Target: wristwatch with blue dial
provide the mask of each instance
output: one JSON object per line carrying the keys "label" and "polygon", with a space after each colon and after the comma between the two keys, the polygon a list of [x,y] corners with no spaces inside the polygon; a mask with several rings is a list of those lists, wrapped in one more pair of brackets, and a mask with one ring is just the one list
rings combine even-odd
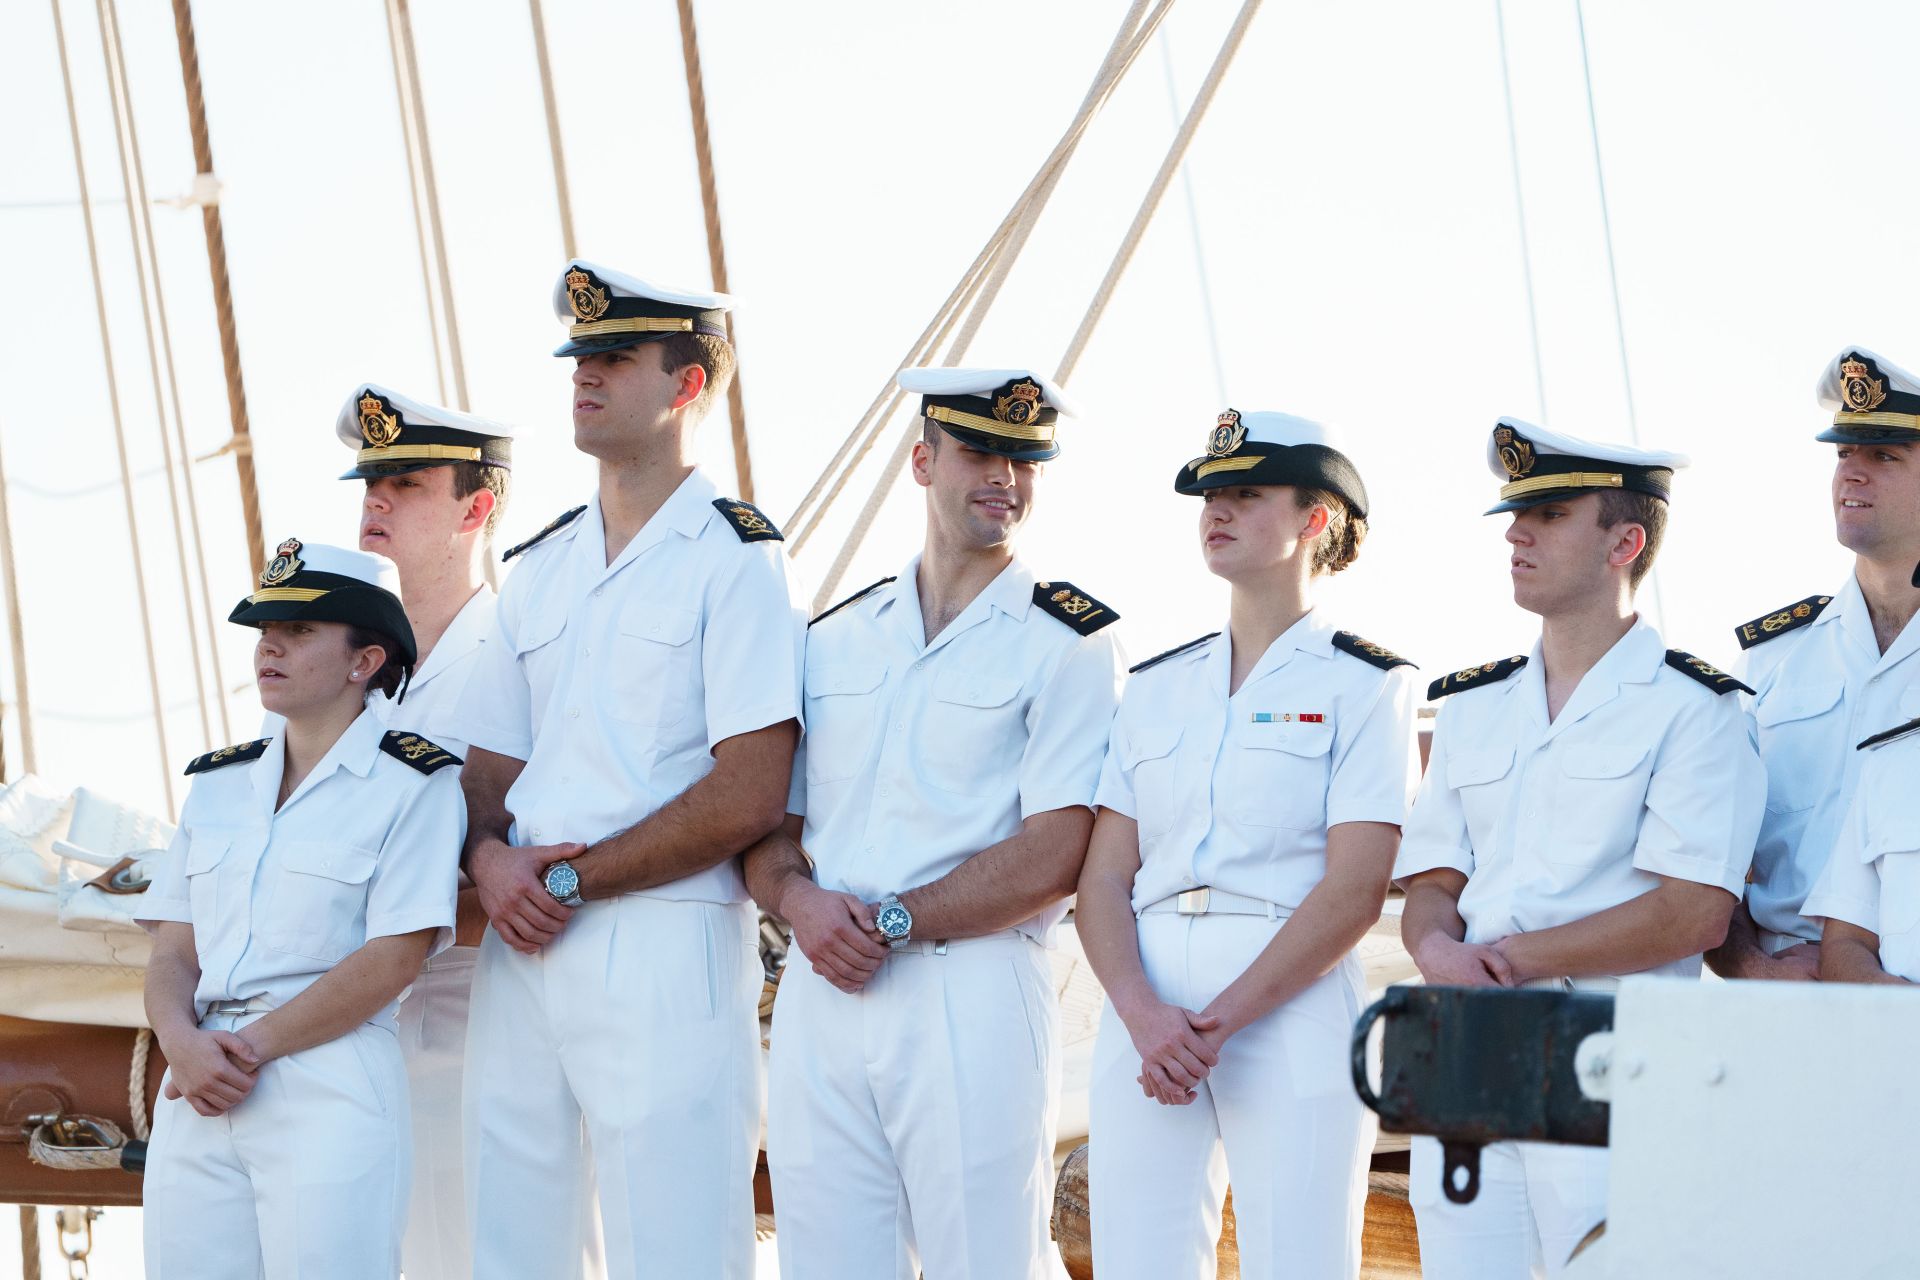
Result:
{"label": "wristwatch with blue dial", "polygon": [[880,903],[875,922],[877,929],[887,940],[890,947],[897,949],[909,943],[913,922],[913,916],[900,901],[897,894],[889,894]]}
{"label": "wristwatch with blue dial", "polygon": [[562,861],[549,865],[544,876],[544,886],[549,894],[562,905],[575,908],[584,905],[585,900],[579,895],[580,879],[578,873],[568,862]]}

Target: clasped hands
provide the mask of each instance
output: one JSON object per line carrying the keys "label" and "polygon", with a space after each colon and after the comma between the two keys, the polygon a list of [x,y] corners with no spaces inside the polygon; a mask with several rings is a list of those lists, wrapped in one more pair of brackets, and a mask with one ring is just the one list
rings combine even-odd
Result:
{"label": "clasped hands", "polygon": [[233,1109],[251,1093],[264,1059],[244,1036],[236,1032],[195,1028],[161,1046],[171,1070],[162,1095],[168,1099],[184,1098],[200,1116],[217,1117]]}
{"label": "clasped hands", "polygon": [[525,954],[534,954],[558,936],[575,910],[556,901],[546,888],[543,876],[552,864],[581,856],[588,846],[580,843],[516,846],[491,838],[476,845],[468,861],[468,871],[479,892],[481,905],[495,930],[510,947]]}
{"label": "clasped hands", "polygon": [[1186,1105],[1196,1099],[1198,1086],[1218,1063],[1220,1051],[1228,1035],[1219,1016],[1155,1000],[1120,1017],[1141,1057],[1141,1072],[1136,1078],[1145,1096],[1168,1106]]}
{"label": "clasped hands", "polygon": [[794,940],[815,972],[844,993],[859,994],[891,952],[886,939],[876,927],[877,904],[868,904],[855,895],[823,889],[810,882],[796,880],[781,897],[779,913],[791,927]]}

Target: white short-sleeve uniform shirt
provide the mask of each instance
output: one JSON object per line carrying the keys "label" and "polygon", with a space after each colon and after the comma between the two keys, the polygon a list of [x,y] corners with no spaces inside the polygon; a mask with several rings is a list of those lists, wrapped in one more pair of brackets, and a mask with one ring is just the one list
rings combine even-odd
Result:
{"label": "white short-sleeve uniform shirt", "polygon": [[[1811,622],[1758,643],[1745,652],[1741,678],[1756,691],[1751,703],[1757,724],[1759,749],[1767,771],[1767,799],[1746,896],[1751,913],[1773,947],[1819,938],[1819,925],[1804,914],[1801,906],[1827,860],[1854,792],[1864,754],[1853,748],[1866,737],[1920,711],[1903,701],[1920,670],[1920,621],[1910,621],[1885,654],[1880,653],[1869,611],[1856,580],[1852,576]],[[1747,625],[1763,636],[1767,620],[1792,617],[1790,608]]]}
{"label": "white short-sleeve uniform shirt", "polygon": [[[274,808],[284,771],[284,741],[276,737],[256,759],[219,766],[196,775],[172,845],[141,905],[140,919],[192,924],[202,974],[194,996],[199,1013],[215,1001],[261,999],[274,1008],[284,1004],[370,939],[436,929],[435,953],[451,942],[460,851],[467,820],[456,767],[424,772],[381,747],[387,728],[371,708],[354,721],[278,810]],[[392,1029],[397,1000],[370,1021]]]}
{"label": "white short-sleeve uniform shirt", "polygon": [[[1111,627],[1084,636],[1034,603],[1035,575],[1017,557],[932,642],[927,641],[917,592],[918,556],[896,579],[820,620],[808,634],[806,656],[806,734],[789,801],[790,811],[805,814],[803,841],[821,887],[873,900],[939,879],[972,855],[1015,834],[1026,817],[1062,808],[1092,805],[1117,697],[1122,658]],[[1063,902],[1019,927],[1044,942],[1065,910]]]}
{"label": "white short-sleeve uniform shirt", "polygon": [[[796,579],[778,540],[745,541],[717,507],[718,491],[697,467],[609,565],[605,553],[605,530],[597,498],[573,521],[529,548],[502,590],[494,629],[468,681],[454,731],[475,746],[527,762],[507,796],[515,844],[592,843],[638,823],[713,769],[712,747],[728,738],[798,718],[806,620]],[[656,898],[727,903],[747,899],[737,858],[643,893]]]}
{"label": "white short-sleeve uniform shirt", "polygon": [[1137,820],[1142,865],[1133,883],[1135,911],[1188,889],[1205,886],[1295,909],[1325,874],[1327,828],[1348,822],[1402,824],[1417,776],[1415,668],[1405,664],[1387,670],[1334,647],[1332,626],[1311,611],[1271,643],[1237,691],[1229,695],[1231,640],[1224,632],[1148,667],[1129,679],[1115,724],[1097,798],[1100,805]]}
{"label": "white short-sleeve uniform shirt", "polygon": [[1825,867],[1803,905],[1807,917],[1838,919],[1879,935],[1881,966],[1888,974],[1920,982],[1920,789],[1913,784],[1920,768],[1920,733],[1911,733],[1863,750],[1857,789]]}
{"label": "white short-sleeve uniform shirt", "polygon": [[[1407,823],[1393,874],[1398,880],[1444,866],[1469,876],[1459,904],[1468,942],[1481,944],[1582,919],[1646,893],[1666,877],[1716,886],[1740,895],[1764,808],[1766,777],[1755,747],[1752,720],[1738,696],[1716,692],[1667,663],[1664,642],[1644,620],[1640,620],[1589,670],[1552,723],[1547,720],[1544,668],[1538,643],[1525,666],[1508,678],[1451,694],[1440,705],[1427,770]],[[1696,977],[1702,961],[1697,955],[1654,971]]]}

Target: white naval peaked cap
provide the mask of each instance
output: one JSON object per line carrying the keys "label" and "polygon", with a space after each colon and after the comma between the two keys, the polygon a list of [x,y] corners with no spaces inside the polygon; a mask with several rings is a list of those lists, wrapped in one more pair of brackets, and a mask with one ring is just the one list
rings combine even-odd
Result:
{"label": "white naval peaked cap", "polygon": [[921,394],[919,415],[939,424],[946,433],[975,448],[1023,461],[1047,461],[1059,455],[1056,428],[1059,417],[1078,417],[1077,407],[1053,381],[1027,368],[914,367],[898,371],[895,380],[902,390]]}
{"label": "white naval peaked cap", "polygon": [[728,336],[725,313],[735,305],[733,297],[715,292],[689,290],[652,283],[637,276],[576,258],[570,260],[554,286],[553,305],[557,317],[569,324],[569,341],[554,353],[560,356],[588,354],[631,346],[679,332],[703,333],[724,339]]}
{"label": "white naval peaked cap", "polygon": [[356,450],[356,466],[341,479],[363,479],[408,473],[427,467],[467,462],[511,468],[511,428],[481,417],[408,397],[377,384],[362,383],[349,395],[336,420],[336,434],[343,443]]}
{"label": "white naval peaked cap", "polygon": [[1230,407],[1218,414],[1208,435],[1206,453],[1184,465],[1176,475],[1174,489],[1179,493],[1195,497],[1210,489],[1241,485],[1282,485],[1329,491],[1339,496],[1355,516],[1366,519],[1370,501],[1358,469],[1340,448],[1338,431],[1328,424],[1291,414],[1269,411],[1242,412]]}
{"label": "white naval peaked cap", "polygon": [[1342,448],[1338,429],[1329,424],[1289,414],[1270,411],[1251,411],[1238,415],[1239,424],[1245,428],[1245,440],[1284,446],[1311,444],[1337,449]]}
{"label": "white naval peaked cap", "polygon": [[1515,511],[1543,503],[1607,489],[1647,493],[1665,500],[1670,497],[1672,472],[1690,465],[1690,459],[1682,453],[1586,440],[1509,417],[1501,417],[1490,434],[1487,447],[1487,464],[1494,475],[1506,481],[1500,491],[1500,502],[1485,514]]}
{"label": "white naval peaked cap", "polygon": [[[396,564],[389,558],[379,554],[327,544],[306,543],[293,541],[300,571],[332,574],[357,580],[366,585],[380,588],[398,597],[400,593],[400,577]],[[283,543],[280,548],[283,554],[287,544]]]}
{"label": "white naval peaked cap", "polygon": [[1836,355],[1823,371],[1815,392],[1820,406],[1834,414],[1832,426],[1815,437],[1820,441],[1844,443],[1913,443],[1920,440],[1920,379],[1865,347],[1849,346]]}
{"label": "white naval peaked cap", "polygon": [[256,627],[271,621],[327,621],[369,627],[385,633],[396,642],[397,652],[390,656],[409,670],[417,659],[415,637],[400,600],[400,575],[393,561],[382,555],[325,544],[307,544],[294,537],[281,542],[258,578],[257,589],[237,603],[227,619],[231,622]]}

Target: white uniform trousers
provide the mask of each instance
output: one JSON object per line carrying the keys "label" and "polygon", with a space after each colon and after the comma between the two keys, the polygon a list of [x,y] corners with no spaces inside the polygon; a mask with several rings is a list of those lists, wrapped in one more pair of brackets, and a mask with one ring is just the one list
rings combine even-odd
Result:
{"label": "white uniform trousers", "polygon": [[[1137,1080],[1142,1064],[1125,1026],[1110,1005],[1103,1015],[1092,1064],[1089,1187],[1094,1269],[1100,1280],[1212,1280],[1226,1184],[1232,1187],[1242,1276],[1249,1280],[1335,1280],[1358,1275],[1368,1167],[1377,1123],[1353,1093],[1349,1069],[1351,1029],[1365,1002],[1365,980],[1358,960],[1351,955],[1288,1002],[1230,1038],[1192,1103],[1169,1107],[1145,1096]],[[1145,975],[1162,1000],[1198,1012],[1250,966],[1286,922],[1253,916],[1153,914],[1137,920]]]}
{"label": "white uniform trousers", "polygon": [[465,1082],[467,1186],[475,1280],[563,1280],[583,1274],[577,1223],[590,1193],[589,1162],[598,1187],[607,1274],[614,1279],[751,1277],[754,1251],[752,1192],[761,1075],[757,1004],[761,983],[756,918],[749,904],[680,902],[630,894],[580,907],[557,939],[533,957],[516,953],[491,931],[484,940],[473,989]]}
{"label": "white uniform trousers", "polygon": [[948,943],[942,955],[933,942],[916,942],[891,954],[861,993],[849,996],[830,985],[797,950],[789,960],[774,1013],[768,1105],[768,1138],[781,1280],[1021,1280],[1062,1274],[1048,1231],[1053,1183],[1052,1153],[1059,1087],[1058,1012],[1045,950],[1031,939],[1010,933]]}
{"label": "white uniform trousers", "polygon": [[1606,1215],[1608,1154],[1606,1149],[1542,1143],[1502,1141],[1486,1146],[1480,1154],[1480,1187],[1474,1202],[1461,1206],[1445,1198],[1441,1183],[1443,1163],[1439,1140],[1429,1137],[1414,1137],[1410,1157],[1410,1200],[1415,1213],[1425,1280],[1513,1280],[1561,1276],[1575,1247]]}
{"label": "white uniform trousers", "polygon": [[[161,1099],[156,1106],[144,1182],[144,1255],[147,1280],[390,1280],[399,1273],[409,1177],[410,1124],[406,1078],[395,1036],[386,1028],[363,1025],[343,1037],[264,1064],[250,1095],[222,1117],[202,1117],[183,1099]],[[213,1015],[203,1026],[230,1031],[259,1015]]]}
{"label": "white uniform trousers", "polygon": [[471,1274],[463,1179],[461,1091],[471,985],[479,948],[453,947],[429,959],[398,1008],[397,1027],[411,1098],[413,1166],[407,1228],[401,1251],[405,1280],[466,1280]]}

